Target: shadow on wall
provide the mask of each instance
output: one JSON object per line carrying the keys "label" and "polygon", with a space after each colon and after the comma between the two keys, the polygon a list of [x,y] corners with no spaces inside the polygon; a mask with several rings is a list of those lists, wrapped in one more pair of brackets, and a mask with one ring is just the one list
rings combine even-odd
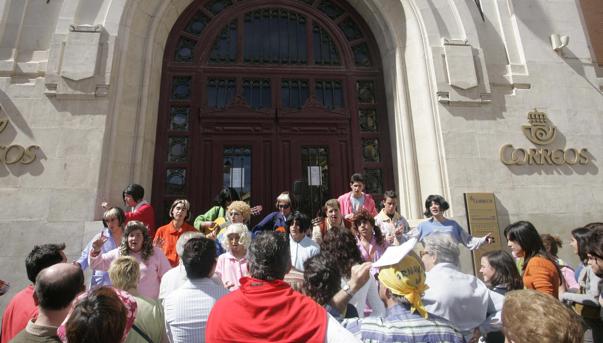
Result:
{"label": "shadow on wall", "polygon": [[505,206],[502,203],[495,193],[494,197],[497,215],[498,219],[499,233],[501,241],[501,249],[511,252],[507,248],[507,240],[504,234],[504,230],[510,223],[509,212]]}
{"label": "shadow on wall", "polygon": [[22,115],[13,102],[4,90],[0,89],[0,107],[3,109],[0,112],[0,118],[2,118],[2,113],[7,116],[10,121],[12,125],[14,125],[24,134],[29,138],[33,138],[33,133],[31,129]]}
{"label": "shadow on wall", "polygon": [[[515,8],[515,14],[520,21],[540,40],[546,45],[550,47],[550,35],[555,33],[560,34],[564,34],[553,27],[545,14],[555,11],[555,7],[544,8],[539,1],[514,1],[513,5]],[[601,93],[599,87],[591,82],[586,75],[584,64],[592,65],[592,62],[583,62],[566,46],[559,55],[561,61],[565,62],[570,67],[596,90]],[[587,27],[581,12],[578,15],[580,22],[580,26],[587,32]],[[593,54],[593,50],[589,47],[590,61],[596,61],[596,57]],[[574,1],[578,11],[581,11],[581,4],[579,0]],[[566,5],[562,2],[559,2],[561,6]],[[571,45],[571,37],[570,38],[570,47]],[[566,3],[572,3],[571,1]]]}

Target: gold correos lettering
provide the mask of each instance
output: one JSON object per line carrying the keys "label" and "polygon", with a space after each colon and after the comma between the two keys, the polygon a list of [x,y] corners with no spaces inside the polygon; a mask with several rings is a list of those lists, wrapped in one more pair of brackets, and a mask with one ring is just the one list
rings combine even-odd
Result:
{"label": "gold correos lettering", "polygon": [[578,151],[578,163],[582,165],[585,165],[589,163],[590,161],[590,157],[587,149],[585,148],[584,148]]}
{"label": "gold correos lettering", "polygon": [[31,164],[36,158],[36,151],[34,151],[40,148],[36,145],[32,145],[25,149],[25,151],[24,155],[21,159],[21,164],[26,164],[24,165]]}
{"label": "gold correos lettering", "polygon": [[553,163],[557,165],[561,165],[564,164],[564,151],[560,149],[555,149],[557,150],[553,150],[551,155]]}
{"label": "gold correos lettering", "polygon": [[[576,150],[576,149],[571,148],[564,151],[564,159],[566,163],[570,165],[574,165],[578,163],[578,153]],[[572,159],[570,159],[570,153],[573,153],[574,157],[572,161]]]}
{"label": "gold correos lettering", "polygon": [[513,151],[513,146],[510,144],[506,144],[501,147],[499,151],[500,157],[501,160],[503,164],[508,165],[512,165],[516,163],[517,162],[513,160],[514,159],[508,160],[505,158],[506,152],[506,150],[511,149],[511,154]]}
{"label": "gold correos lettering", "polygon": [[541,164],[540,161],[541,152],[538,150],[533,148],[528,150],[528,154],[529,158],[528,159],[528,163],[529,165],[536,164]]}
{"label": "gold correos lettering", "polygon": [[[4,155],[5,164],[9,165],[14,164],[20,161],[23,157],[25,152],[25,148],[19,145],[11,145],[6,148]],[[15,150],[17,150],[16,155],[11,155],[11,151],[13,151],[13,154]]]}
{"label": "gold correos lettering", "polygon": [[[511,156],[514,161],[516,161],[516,164],[519,165],[524,165],[527,163],[528,159],[528,155],[525,149],[519,148],[513,151]],[[524,156],[520,159],[516,156],[520,153]]]}

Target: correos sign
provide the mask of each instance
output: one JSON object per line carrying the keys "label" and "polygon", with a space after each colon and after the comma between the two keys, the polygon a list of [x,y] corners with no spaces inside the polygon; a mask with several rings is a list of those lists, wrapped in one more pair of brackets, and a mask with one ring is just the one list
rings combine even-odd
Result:
{"label": "correos sign", "polygon": [[[544,147],[532,148],[516,148],[511,144],[505,144],[500,149],[500,160],[506,165],[577,165],[585,165],[589,163],[591,158],[586,148],[549,149]],[[525,135],[532,143],[542,146],[546,145],[554,141],[558,130],[550,124],[545,113],[536,110],[528,113],[528,117],[529,125],[523,125],[522,128]]]}
{"label": "correos sign", "polygon": [[[29,164],[36,160],[36,150],[40,149],[38,145],[33,145],[26,147],[20,146],[22,145],[10,144],[12,145],[0,145],[0,163],[10,165],[18,163],[23,164]],[[9,123],[9,119],[3,118],[0,121],[0,133],[2,133]]]}

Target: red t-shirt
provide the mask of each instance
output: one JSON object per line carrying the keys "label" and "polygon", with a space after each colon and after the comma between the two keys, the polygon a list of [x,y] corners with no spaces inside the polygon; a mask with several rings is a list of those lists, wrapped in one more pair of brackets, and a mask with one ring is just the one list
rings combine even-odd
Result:
{"label": "red t-shirt", "polygon": [[324,342],[327,330],[327,315],[325,309],[309,298],[293,290],[288,284],[281,280],[271,282],[243,276],[240,280],[241,285],[239,289],[223,297],[216,302],[212,309],[207,322],[206,333],[206,342],[272,342],[276,341],[285,342]]}
{"label": "red t-shirt", "polygon": [[142,222],[148,227],[149,231],[149,235],[153,238],[155,234],[155,215],[153,207],[150,204],[146,203],[140,206],[139,208],[134,211],[125,213],[126,217],[126,223],[133,220],[137,220]]}
{"label": "red t-shirt", "polygon": [[33,298],[34,289],[34,285],[29,285],[15,295],[5,309],[2,319],[1,338],[1,343],[6,343],[10,341],[26,327],[29,320],[37,316],[38,310]]}

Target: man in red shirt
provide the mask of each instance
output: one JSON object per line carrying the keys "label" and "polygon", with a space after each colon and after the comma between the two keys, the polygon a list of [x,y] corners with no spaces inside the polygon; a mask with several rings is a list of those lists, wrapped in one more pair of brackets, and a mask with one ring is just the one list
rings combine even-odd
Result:
{"label": "man in red shirt", "polygon": [[6,343],[13,339],[16,335],[26,327],[29,320],[37,316],[38,310],[33,297],[35,280],[39,272],[45,268],[61,262],[66,262],[66,257],[63,251],[65,248],[65,243],[60,244],[46,244],[34,247],[27,257],[25,261],[28,279],[33,283],[22,290],[15,295],[5,309],[2,319],[1,338],[0,343]]}
{"label": "man in red shirt", "polygon": [[240,278],[240,288],[219,299],[212,308],[206,326],[206,342],[263,342],[276,341],[299,342],[352,342],[356,341],[352,334],[341,326],[333,317],[329,316],[324,308],[308,297],[293,290],[283,279],[291,267],[289,240],[285,234],[267,231],[258,235],[252,242],[248,252],[250,277]]}

